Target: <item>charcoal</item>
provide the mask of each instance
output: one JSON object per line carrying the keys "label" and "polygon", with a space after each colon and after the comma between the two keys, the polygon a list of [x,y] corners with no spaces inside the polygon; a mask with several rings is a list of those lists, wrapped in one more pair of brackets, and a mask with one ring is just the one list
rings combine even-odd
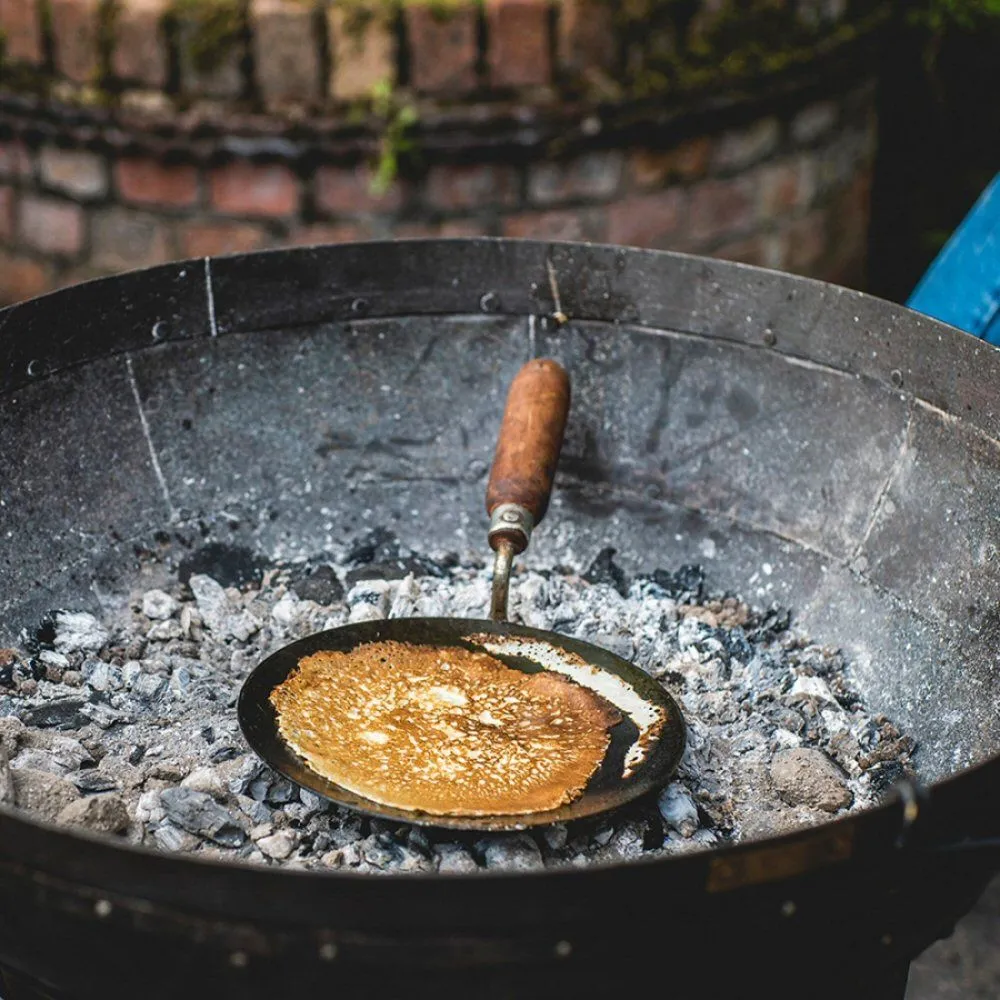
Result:
{"label": "charcoal", "polygon": [[26,709],[21,714],[21,720],[28,726],[41,728],[76,729],[86,725],[89,720],[82,710],[86,704],[85,700],[74,698],[66,698],[49,701]]}
{"label": "charcoal", "polygon": [[[8,783],[21,808],[53,820],[75,801],[64,822],[92,816],[86,801],[116,795],[132,814],[129,838],[164,851],[194,851],[261,864],[347,869],[353,872],[528,870],[548,865],[585,865],[691,851],[792,830],[832,815],[821,808],[852,796],[851,809],[875,804],[884,790],[907,776],[913,741],[883,717],[871,715],[848,681],[850,664],[837,651],[816,645],[793,628],[784,608],[752,609],[736,595],[712,593],[700,567],[691,565],[630,580],[612,548],[604,549],[587,569],[588,583],[570,566],[524,564],[512,579],[511,608],[516,621],[580,637],[630,660],[677,695],[684,705],[688,743],[675,780],[662,794],[605,817],[522,835],[483,838],[362,817],[298,787],[248,752],[233,711],[241,680],[270,650],[303,635],[355,621],[414,615],[481,617],[489,606],[490,568],[481,553],[469,550],[448,562],[405,550],[390,531],[376,528],[348,548],[349,560],[319,554],[262,579],[225,577],[216,564],[188,560],[185,590],[177,578],[156,577],[163,591],[143,587],[101,621],[84,616],[67,633],[62,612],[54,612],[31,633],[28,652],[0,650],[0,684],[0,745],[15,762]],[[803,749],[818,752],[843,786],[830,797],[785,801],[795,795],[782,782],[783,754]],[[85,647],[102,628],[107,637],[100,649],[56,648],[57,635],[77,635],[68,646]],[[85,685],[79,695],[66,689],[75,676]]]}
{"label": "charcoal", "polygon": [[259,584],[268,565],[267,560],[245,547],[228,545],[221,543],[209,543],[183,559],[178,566],[178,579],[183,584],[188,584],[194,575],[209,576],[223,587],[241,587],[252,584]]}
{"label": "charcoal", "polygon": [[96,769],[89,769],[66,775],[78,790],[85,795],[119,790],[119,785],[112,777]]}
{"label": "charcoal", "polygon": [[663,591],[667,596],[681,602],[699,603],[703,598],[704,594],[705,575],[703,568],[699,565],[688,564],[682,566],[673,573],[659,568],[653,572],[652,579]]}
{"label": "charcoal", "polygon": [[292,591],[302,600],[307,600],[323,605],[330,605],[343,601],[345,593],[344,588],[332,566],[328,564],[321,564],[317,566],[304,568],[292,577],[289,585]]}
{"label": "charcoal", "polygon": [[347,565],[354,566],[374,563],[390,562],[400,557],[401,549],[398,539],[392,531],[382,527],[377,527],[370,530],[358,539],[349,549],[346,555]]}
{"label": "charcoal", "polygon": [[154,839],[157,845],[165,850],[175,852],[190,851],[196,848],[200,842],[196,836],[169,822],[163,822],[154,829]]}
{"label": "charcoal", "polygon": [[246,831],[238,819],[206,793],[186,788],[167,788],[159,796],[166,817],[182,829],[225,846],[233,847],[241,845],[246,839]]}
{"label": "charcoal", "polygon": [[583,579],[592,584],[605,584],[611,586],[622,596],[626,595],[628,588],[626,573],[614,562],[615,548],[607,547],[599,552],[583,575]]}
{"label": "charcoal", "polygon": [[721,644],[728,656],[736,659],[745,664],[752,658],[754,650],[742,627],[738,626],[732,629],[724,628],[716,629],[713,635]]}

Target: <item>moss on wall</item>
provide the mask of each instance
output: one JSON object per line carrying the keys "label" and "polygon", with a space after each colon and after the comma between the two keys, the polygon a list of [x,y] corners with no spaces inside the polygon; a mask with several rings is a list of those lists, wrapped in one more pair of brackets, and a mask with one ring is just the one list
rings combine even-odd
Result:
{"label": "moss on wall", "polygon": [[246,8],[242,0],[174,0],[171,14],[188,28],[183,32],[183,44],[195,70],[200,73],[207,74],[217,67],[240,43],[246,28]]}

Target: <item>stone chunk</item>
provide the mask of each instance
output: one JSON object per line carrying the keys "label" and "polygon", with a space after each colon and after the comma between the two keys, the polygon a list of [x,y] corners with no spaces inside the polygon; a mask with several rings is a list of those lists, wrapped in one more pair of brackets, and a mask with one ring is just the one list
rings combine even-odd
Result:
{"label": "stone chunk", "polygon": [[543,862],[541,853],[536,843],[528,835],[518,834],[517,835],[492,837],[479,843],[487,868],[502,868],[506,870],[529,870],[543,868]]}
{"label": "stone chunk", "polygon": [[148,618],[155,620],[168,620],[179,608],[179,604],[171,595],[160,589],[153,589],[143,594],[142,605],[142,612]]}
{"label": "stone chunk", "polygon": [[295,835],[289,830],[280,830],[257,841],[257,846],[266,856],[275,860],[284,860],[290,856],[296,845]]}
{"label": "stone chunk", "polygon": [[847,786],[845,777],[836,765],[821,751],[809,748],[794,748],[780,751],[775,755],[770,768],[771,778],[780,797],[790,805],[801,805],[832,813],[851,804],[854,798]]}
{"label": "stone chunk", "polygon": [[15,804],[40,819],[54,821],[66,806],[80,798],[80,794],[70,781],[56,775],[28,768],[12,771]]}
{"label": "stone chunk", "polygon": [[55,634],[54,645],[56,650],[63,653],[83,651],[97,652],[109,639],[108,631],[95,616],[86,612],[58,611],[54,617]]}
{"label": "stone chunk", "polygon": [[27,730],[24,724],[16,716],[2,716],[0,720],[0,752],[5,752],[9,758],[15,754],[19,743]]}
{"label": "stone chunk", "polygon": [[2,745],[0,745],[0,804],[13,804],[15,800],[15,788],[13,776],[7,755],[4,750]]}
{"label": "stone chunk", "polygon": [[245,641],[259,630],[261,624],[250,613],[244,610],[235,611],[230,604],[227,594],[221,585],[209,576],[194,573],[190,579],[189,584],[197,602],[199,612],[207,629],[219,638],[233,637],[240,641]]}
{"label": "stone chunk", "polygon": [[679,782],[673,782],[660,793],[657,803],[661,815],[670,828],[678,832],[685,838],[689,838],[696,832],[700,825],[697,807],[688,789]]}
{"label": "stone chunk", "polygon": [[98,833],[119,834],[127,830],[129,823],[129,815],[125,803],[121,797],[115,794],[100,794],[86,797],[72,802],[61,810],[57,817],[57,822],[61,825],[78,826]]}

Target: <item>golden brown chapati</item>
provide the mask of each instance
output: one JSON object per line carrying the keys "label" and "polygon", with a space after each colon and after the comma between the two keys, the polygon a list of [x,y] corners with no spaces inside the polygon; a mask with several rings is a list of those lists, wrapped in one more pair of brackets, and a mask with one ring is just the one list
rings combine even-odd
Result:
{"label": "golden brown chapati", "polygon": [[484,652],[383,641],[363,645],[350,652],[322,651],[301,659],[296,669],[271,694],[282,737],[316,772],[348,790],[385,805],[439,815],[470,816],[523,814],[553,809],[578,797],[603,759],[610,740],[609,729],[621,718],[616,710],[594,692],[553,673],[524,674]]}

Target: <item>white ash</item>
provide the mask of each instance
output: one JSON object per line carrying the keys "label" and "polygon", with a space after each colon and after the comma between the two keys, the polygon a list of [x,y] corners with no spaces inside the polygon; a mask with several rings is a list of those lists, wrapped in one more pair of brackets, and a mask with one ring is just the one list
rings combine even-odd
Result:
{"label": "white ash", "polygon": [[374,532],[338,560],[269,568],[236,588],[204,571],[135,594],[128,609],[101,621],[83,612],[53,611],[18,650],[0,650],[0,801],[12,802],[45,820],[83,827],[155,848],[259,863],[374,873],[515,870],[609,862],[702,849],[743,839],[768,837],[872,804],[891,783],[908,774],[914,743],[885,718],[866,709],[852,687],[850,667],[837,651],[814,644],[790,627],[787,612],[752,609],[734,595],[705,595],[702,571],[690,566],[629,581],[606,549],[583,574],[558,567],[516,572],[511,591],[511,619],[587,640],[629,659],[663,683],[685,710],[689,741],[676,777],[658,796],[604,817],[517,834],[479,837],[370,819],[332,805],[273,772],[249,751],[236,721],[235,704],[242,680],[265,656],[299,637],[352,622],[391,616],[484,617],[489,598],[490,568],[478,557],[435,559],[403,551],[387,532]]}

